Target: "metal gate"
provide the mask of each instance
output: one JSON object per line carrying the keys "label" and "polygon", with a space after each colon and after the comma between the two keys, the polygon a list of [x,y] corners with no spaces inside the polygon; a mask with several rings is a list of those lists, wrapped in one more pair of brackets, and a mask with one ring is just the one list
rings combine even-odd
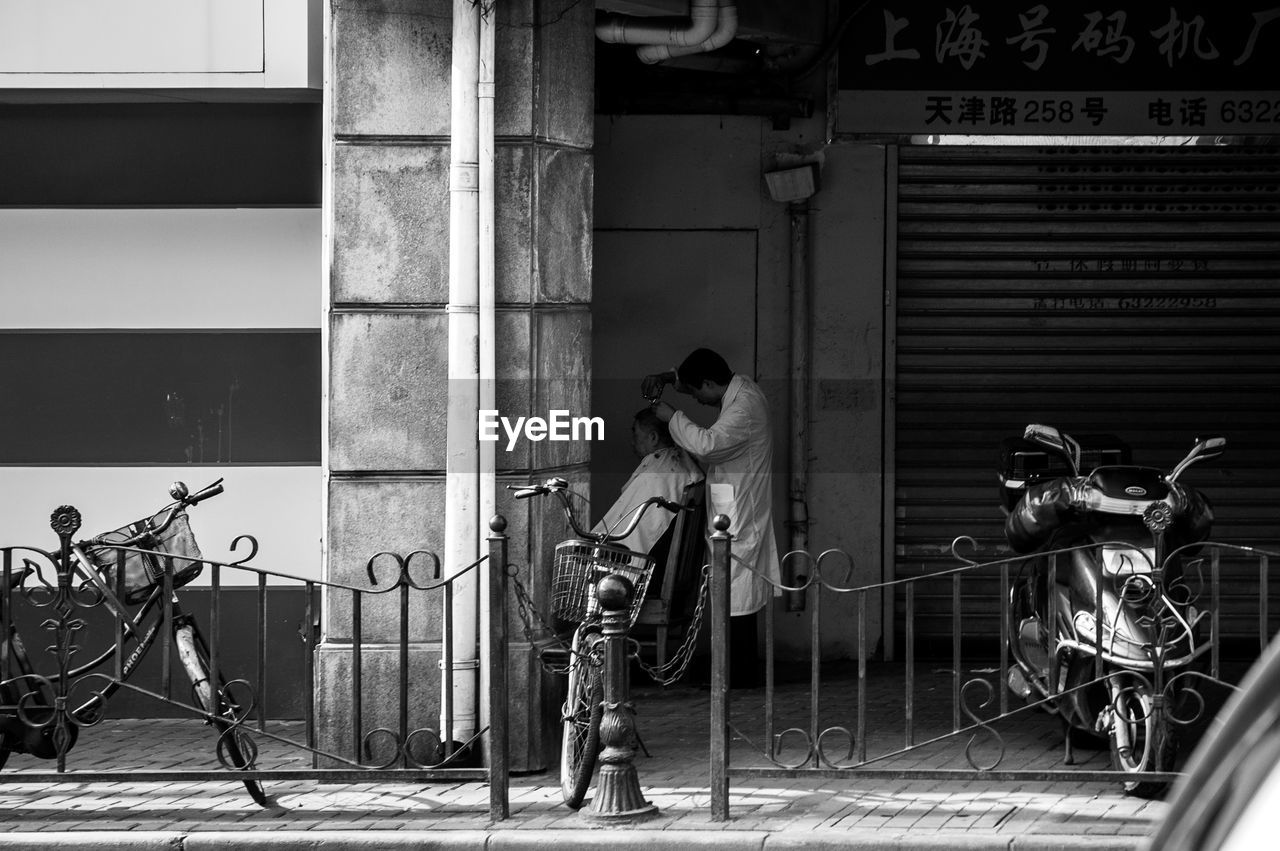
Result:
{"label": "metal gate", "polygon": [[[895,565],[896,577],[925,575],[949,563],[948,543],[958,535],[973,535],[988,559],[1004,554],[995,464],[999,443],[1033,421],[1052,424],[1072,433],[1116,434],[1132,447],[1134,462],[1167,469],[1187,451],[1195,434],[1223,433],[1231,444],[1218,465],[1195,472],[1188,481],[1209,495],[1217,511],[1213,540],[1275,548],[1280,541],[1280,432],[1280,228],[1280,149],[1241,147],[911,147],[897,150],[896,350]],[[1257,584],[1248,562],[1226,557],[1223,567],[1224,635],[1229,639],[1251,635]],[[919,640],[945,644],[949,637],[947,599],[925,592],[919,601]],[[995,634],[997,610],[974,614],[979,633]],[[973,592],[994,600],[993,585],[979,582]],[[899,600],[897,646],[903,641]]]}
{"label": "metal gate", "polygon": [[[258,804],[271,805],[270,782],[309,779],[335,783],[481,781],[489,784],[489,814],[495,820],[509,816],[507,676],[507,540],[504,518],[493,518],[487,555],[443,579],[438,558],[427,552],[376,554],[367,562],[367,587],[293,577],[250,564],[259,547],[250,535],[239,536],[230,548],[250,551],[234,564],[203,558],[186,528],[175,539],[149,534],[152,528],[169,529],[173,517],[147,524],[149,548],[106,535],[73,544],[81,519],[74,507],[62,505],[52,515],[58,547],[0,546],[0,768],[14,749],[48,760],[49,770],[0,771],[0,783],[241,781]],[[164,769],[141,762],[110,771],[76,771],[74,744],[98,733],[95,726],[111,714],[111,696],[125,690],[210,727],[207,752],[191,755],[189,767]],[[421,613],[427,602],[444,607],[439,637],[444,658],[451,658],[451,641],[468,639],[498,651],[485,653],[478,700],[487,723],[465,742],[455,742],[452,717],[453,666],[441,665],[441,680],[419,681],[411,669],[410,610]],[[298,633],[306,645],[302,724],[268,719],[264,706],[283,704],[268,674],[268,580],[304,585],[306,615]],[[321,589],[332,599],[349,600],[352,619],[341,687],[352,702],[343,740],[333,748],[318,747],[318,725],[311,706],[316,687],[314,623]],[[221,625],[222,591],[233,575],[248,576],[257,589],[256,651],[251,655],[229,653]],[[486,588],[490,616],[478,626],[482,635],[455,636],[451,615],[454,593],[480,594]],[[377,655],[366,645],[361,615],[375,609],[399,632],[399,640]],[[187,610],[178,589],[193,564],[210,576],[209,610]],[[430,709],[420,697],[427,688],[443,694],[439,730],[422,724]],[[160,684],[152,689],[131,674],[148,655],[159,662]],[[370,702],[388,706],[391,721],[380,726],[361,714]],[[376,674],[381,683],[394,682],[396,698],[370,693]]]}
{"label": "metal gate", "polygon": [[[1056,722],[1054,703],[1067,693],[1103,684],[1117,669],[1104,667],[1102,629],[1095,632],[1093,651],[1094,679],[1076,685],[1054,686],[1048,699],[1018,699],[1006,686],[1012,661],[1007,649],[1011,626],[1000,616],[991,637],[1000,644],[992,656],[976,656],[967,652],[963,636],[984,630],[992,611],[1002,612],[1022,558],[978,562],[969,557],[971,540],[958,539],[949,551],[950,568],[866,587],[845,585],[850,558],[839,550],[787,554],[805,581],[801,587],[779,586],[782,595],[769,595],[765,611],[765,686],[763,702],[754,691],[731,706],[726,641],[712,641],[710,776],[712,820],[728,820],[731,780],[756,778],[992,781],[996,783],[1055,782],[1096,782],[1118,790],[1124,783],[1164,784],[1179,777],[1174,771],[1114,771],[1108,752],[1077,760]],[[1151,668],[1125,677],[1141,676],[1154,699],[1156,722],[1169,732],[1210,723],[1213,706],[1210,689],[1225,695],[1233,688],[1219,653],[1225,587],[1223,565],[1229,557],[1249,563],[1261,592],[1253,604],[1252,654],[1255,658],[1268,644],[1270,599],[1277,588],[1269,573],[1280,552],[1241,549],[1233,545],[1205,543],[1202,566],[1176,580],[1180,602],[1201,610],[1206,640],[1198,645],[1194,666],[1163,670],[1160,649],[1151,650]],[[905,642],[888,688],[869,688],[868,668],[875,648],[867,643],[867,616],[886,596],[899,607]],[[710,585],[711,635],[725,635],[728,627],[730,542],[727,519],[719,517],[713,534]],[[775,659],[774,627],[786,595],[803,594],[810,639],[807,661]],[[821,649],[836,636],[857,646],[856,675],[837,678],[824,663]],[[937,628],[937,604],[920,602],[942,599],[950,652],[940,659],[917,652],[918,634],[922,627]],[[1006,760],[1020,737],[1038,736],[1034,759]],[[823,615],[850,609],[835,598],[852,596],[857,617]],[[1049,581],[1055,582],[1056,560],[1050,560]],[[785,682],[798,669],[808,677]],[[1049,683],[1058,683],[1051,661]],[[1048,657],[1058,659],[1056,643]]]}

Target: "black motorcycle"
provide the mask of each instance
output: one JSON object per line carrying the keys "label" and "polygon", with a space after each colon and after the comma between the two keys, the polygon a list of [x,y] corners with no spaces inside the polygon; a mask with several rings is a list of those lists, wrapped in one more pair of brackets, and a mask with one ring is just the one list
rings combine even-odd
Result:
{"label": "black motorcycle", "polygon": [[[1177,480],[1190,465],[1220,456],[1227,442],[1220,436],[1197,439],[1188,455],[1169,472],[1130,464],[1128,447],[1111,436],[1077,440],[1049,426],[1029,425],[1022,438],[1004,441],[1001,478],[1007,516],[1004,535],[1015,552],[1029,555],[1011,588],[1008,610],[1011,665],[1008,685],[1013,692],[1061,715],[1066,728],[1069,759],[1072,745],[1109,745],[1114,769],[1127,772],[1171,772],[1177,751],[1176,724],[1171,723],[1188,685],[1182,673],[1197,670],[1210,645],[1204,636],[1209,613],[1196,607],[1200,594],[1195,545],[1207,540],[1214,515],[1206,497]],[[1125,784],[1125,791],[1148,798],[1161,793],[1167,784],[1136,779]]]}

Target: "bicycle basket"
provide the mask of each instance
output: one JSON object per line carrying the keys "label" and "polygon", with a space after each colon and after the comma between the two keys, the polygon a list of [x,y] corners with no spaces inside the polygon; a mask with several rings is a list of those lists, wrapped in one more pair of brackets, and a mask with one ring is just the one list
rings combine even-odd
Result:
{"label": "bicycle basket", "polygon": [[161,511],[155,515],[96,537],[93,545],[86,548],[86,553],[112,593],[117,589],[117,571],[123,564],[124,586],[124,603],[135,604],[145,601],[153,589],[163,583],[165,555],[173,555],[173,587],[180,587],[193,581],[203,569],[202,555],[191,531],[185,511],[179,511],[167,528],[158,535],[140,541],[135,546],[148,552],[118,549],[112,546],[134,537],[151,525],[158,525],[169,512]]}
{"label": "bicycle basket", "polygon": [[595,587],[600,580],[613,573],[625,576],[634,586],[634,594],[629,613],[629,625],[633,625],[639,613],[654,566],[654,561],[650,556],[628,550],[617,545],[601,544],[579,539],[563,541],[556,548],[553,568],[552,601],[554,613],[562,619],[581,623],[590,620],[598,620],[602,611],[596,598]]}

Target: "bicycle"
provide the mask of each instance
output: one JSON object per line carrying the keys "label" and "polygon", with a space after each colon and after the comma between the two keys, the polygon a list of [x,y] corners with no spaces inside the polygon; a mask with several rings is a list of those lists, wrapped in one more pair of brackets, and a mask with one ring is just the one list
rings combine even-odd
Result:
{"label": "bicycle", "polygon": [[562,713],[560,781],[563,800],[571,809],[580,809],[590,784],[600,750],[600,728],[603,711],[604,689],[602,667],[603,638],[601,620],[603,612],[594,592],[599,581],[610,574],[620,574],[631,582],[634,592],[629,613],[629,626],[635,626],[654,567],[653,557],[629,550],[615,543],[630,536],[647,510],[656,504],[674,513],[691,509],[660,497],[652,497],[632,509],[635,514],[621,533],[592,533],[579,527],[571,502],[568,482],[558,476],[541,484],[515,489],[515,499],[554,494],[560,499],[566,518],[576,537],[563,541],[556,546],[552,582],[552,607],[557,618],[576,624],[569,649],[568,686]]}
{"label": "bicycle", "polygon": [[[71,592],[81,597],[76,603],[58,598],[58,580],[46,581],[38,565],[26,558],[21,570],[4,577],[9,585],[6,603],[17,590],[35,607],[105,607],[117,625],[116,641],[88,663],[47,675],[36,672],[14,624],[8,623],[0,650],[18,668],[18,676],[0,682],[0,769],[13,751],[44,759],[60,758],[74,746],[79,727],[97,725],[104,717],[106,703],[136,671],[168,621],[181,665],[192,685],[193,705],[218,732],[217,757],[238,769],[252,768],[257,746],[239,727],[248,710],[232,694],[230,688],[243,680],[226,681],[220,671],[215,689],[211,673],[210,650],[192,615],[183,610],[176,589],[195,579],[203,569],[202,556],[191,530],[185,509],[224,492],[221,478],[192,495],[183,482],[175,482],[169,492],[175,501],[152,515],[121,528],[70,545]],[[90,697],[65,713],[71,724],[55,726],[55,686],[65,681],[68,696],[81,677],[106,680]],[[259,781],[242,781],[253,800],[263,807],[272,805]],[[59,573],[63,573],[62,554],[41,552]],[[114,657],[118,660],[116,674],[92,673]],[[166,575],[173,592],[165,604]],[[32,588],[25,585],[34,576]]]}

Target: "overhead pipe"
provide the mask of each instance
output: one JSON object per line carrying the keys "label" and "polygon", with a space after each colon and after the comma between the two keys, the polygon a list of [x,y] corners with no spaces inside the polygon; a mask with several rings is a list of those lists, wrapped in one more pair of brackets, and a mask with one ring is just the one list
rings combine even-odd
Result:
{"label": "overhead pipe", "polygon": [[730,43],[736,35],[738,26],[738,18],[736,6],[731,0],[719,0],[716,27],[705,39],[698,43],[685,46],[668,43],[652,43],[639,47],[636,52],[639,59],[646,64],[656,64],[672,58],[687,56],[713,51]]}
{"label": "overhead pipe", "polygon": [[608,15],[596,25],[596,36],[602,41],[613,44],[692,46],[705,41],[716,30],[719,13],[717,8],[718,0],[690,0],[690,13],[688,18],[651,17],[645,18],[621,15]]}
{"label": "overhead pipe", "polygon": [[[458,575],[478,558],[480,534],[479,376],[479,72],[480,12],[473,0],[453,0],[451,99],[448,340],[448,376],[446,438],[446,484],[444,562],[446,576]],[[467,742],[477,730],[478,646],[478,588],[475,570],[460,578],[452,596],[452,658],[442,658],[441,734],[446,746],[450,745],[444,731],[451,731],[454,742]]]}

